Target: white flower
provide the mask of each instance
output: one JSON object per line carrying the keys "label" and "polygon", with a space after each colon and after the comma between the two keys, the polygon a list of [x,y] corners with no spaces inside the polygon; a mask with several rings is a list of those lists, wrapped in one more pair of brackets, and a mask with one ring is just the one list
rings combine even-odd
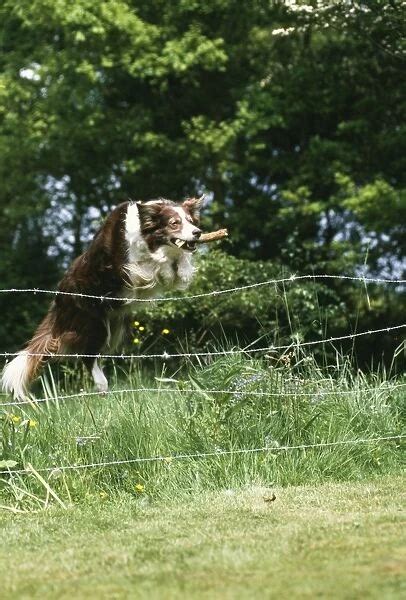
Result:
{"label": "white flower", "polygon": [[19,70],[19,74],[21,78],[33,81],[39,81],[41,78],[39,73],[40,65],[37,63],[33,62],[28,66]]}
{"label": "white flower", "polygon": [[310,5],[297,5],[294,1],[292,2],[286,2],[287,9],[288,8],[293,12],[298,12],[309,13],[313,12],[314,8]]}
{"label": "white flower", "polygon": [[296,29],[294,27],[290,27],[285,29],[283,28],[275,29],[272,31],[272,35],[275,36],[286,36],[288,35]]}

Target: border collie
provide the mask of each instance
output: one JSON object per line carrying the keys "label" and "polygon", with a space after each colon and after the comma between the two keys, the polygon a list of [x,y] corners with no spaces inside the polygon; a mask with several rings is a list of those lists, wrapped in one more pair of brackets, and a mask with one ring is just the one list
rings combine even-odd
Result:
{"label": "border collie", "polygon": [[[190,198],[181,203],[160,199],[144,202],[124,202],[113,210],[95,236],[88,249],[73,262],[58,286],[59,291],[88,294],[107,297],[103,300],[65,295],[57,295],[47,314],[26,346],[4,369],[2,377],[3,389],[12,393],[16,399],[26,399],[27,389],[38,374],[41,366],[54,354],[98,354],[107,349],[113,351],[122,341],[125,317],[129,310],[129,298],[152,298],[169,289],[185,289],[191,281],[193,275],[192,254],[196,248],[196,240],[200,237],[199,216],[202,198]],[[93,358],[83,358],[83,362],[92,375],[95,385],[99,391],[108,391],[108,382],[97,360]],[[108,300],[108,296],[123,298],[123,302]]]}

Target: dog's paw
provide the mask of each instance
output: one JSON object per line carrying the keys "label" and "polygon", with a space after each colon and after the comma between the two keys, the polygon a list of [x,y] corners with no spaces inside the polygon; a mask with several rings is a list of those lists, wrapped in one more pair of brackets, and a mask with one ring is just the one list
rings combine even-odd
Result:
{"label": "dog's paw", "polygon": [[96,384],[96,388],[98,392],[103,393],[107,393],[108,391],[108,385],[107,381],[105,382],[101,382]]}

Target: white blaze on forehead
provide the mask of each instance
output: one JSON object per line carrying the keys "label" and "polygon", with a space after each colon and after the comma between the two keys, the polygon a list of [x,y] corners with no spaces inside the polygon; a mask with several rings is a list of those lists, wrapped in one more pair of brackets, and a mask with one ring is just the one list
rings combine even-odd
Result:
{"label": "white blaze on forehead", "polygon": [[182,207],[173,207],[173,209],[180,217],[182,221],[181,226],[179,237],[187,241],[194,241],[196,237],[192,234],[196,230],[196,226],[194,224],[187,220],[187,214]]}

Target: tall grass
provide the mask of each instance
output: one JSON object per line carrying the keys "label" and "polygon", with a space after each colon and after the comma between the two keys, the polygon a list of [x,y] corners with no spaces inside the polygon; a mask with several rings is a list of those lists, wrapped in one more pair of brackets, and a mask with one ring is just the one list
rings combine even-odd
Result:
{"label": "tall grass", "polygon": [[[120,365],[112,370],[113,387],[118,393],[11,407],[3,407],[1,415],[1,460],[14,461],[16,469],[31,464],[37,469],[55,467],[54,471],[42,473],[54,490],[73,501],[124,491],[145,498],[172,498],[209,489],[239,487],[252,483],[305,484],[329,480],[360,479],[379,474],[400,471],[404,446],[399,440],[285,451],[278,451],[279,446],[332,442],[400,434],[405,431],[405,407],[406,387],[397,387],[401,381],[387,380],[384,372],[372,375],[355,372],[344,358],[333,366],[319,367],[311,357],[288,353],[276,361],[239,356],[228,356],[204,365],[189,363],[172,375],[170,362],[164,372],[144,373],[134,362],[125,373]],[[30,497],[40,493],[41,485],[34,475],[2,475],[0,493],[4,502],[30,503]],[[168,457],[163,461],[64,471],[57,466],[152,456]],[[219,455],[205,458],[175,459],[176,455],[267,447],[259,453]],[[78,392],[81,385],[69,373],[65,380],[63,393]],[[49,377],[43,389],[51,396],[61,395],[61,391]],[[145,387],[158,387],[158,392],[119,392],[120,388]],[[206,390],[226,390],[215,395]]]}

